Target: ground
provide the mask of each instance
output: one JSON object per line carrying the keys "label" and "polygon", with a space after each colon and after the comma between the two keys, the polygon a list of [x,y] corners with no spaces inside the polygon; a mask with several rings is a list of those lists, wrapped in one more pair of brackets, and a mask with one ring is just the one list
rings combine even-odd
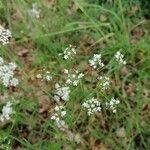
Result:
{"label": "ground", "polygon": [[[150,100],[150,85],[149,83],[150,71],[149,20],[149,3],[142,0],[58,0],[0,0],[0,25],[6,29],[9,29],[12,35],[8,44],[3,45],[0,42],[0,55],[7,63],[14,62],[18,65],[15,71],[15,76],[19,81],[19,85],[6,87],[1,82],[0,87],[0,114],[2,114],[3,108],[9,100],[12,104],[12,108],[13,112],[8,120],[0,122],[0,149],[21,149],[34,150],[38,149],[51,150],[57,150],[61,149],[68,150],[122,150],[132,150],[136,149],[141,150],[146,150],[150,149],[150,130],[149,126],[150,122]],[[90,116],[88,110],[83,104],[92,98],[100,103],[100,111],[94,111]],[[79,80],[76,87],[67,81],[70,85],[66,84],[68,77],[67,69],[71,75],[77,70],[84,75]],[[63,120],[66,124],[60,127],[55,119],[55,114],[59,108],[55,106],[62,106],[64,111]],[[102,63],[95,68],[90,63],[95,53],[100,54]],[[115,110],[108,106],[110,101],[113,98],[120,101]],[[101,81],[100,77],[109,77],[108,87]],[[63,86],[66,96],[56,98],[62,89]],[[115,57],[117,52],[121,52],[123,62]],[[64,53],[67,47],[71,52],[71,58]],[[76,50],[74,54],[72,50]],[[66,68],[66,73],[63,72]]]}

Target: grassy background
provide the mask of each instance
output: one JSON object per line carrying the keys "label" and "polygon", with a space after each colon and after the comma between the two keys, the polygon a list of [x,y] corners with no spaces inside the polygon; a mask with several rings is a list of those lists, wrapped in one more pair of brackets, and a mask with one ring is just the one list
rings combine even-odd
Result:
{"label": "grassy background", "polygon": [[[150,148],[149,129],[149,93],[149,60],[150,56],[149,45],[150,40],[149,35],[148,12],[147,5],[143,6],[143,1],[137,0],[115,0],[114,2],[110,0],[106,1],[100,0],[43,0],[0,0],[0,23],[12,32],[13,38],[7,46],[0,46],[0,55],[9,61],[14,61],[18,64],[19,68],[17,72],[20,79],[20,85],[16,90],[0,88],[2,97],[6,92],[10,97],[12,96],[20,102],[15,106],[15,113],[11,122],[0,128],[0,132],[1,138],[6,137],[5,144],[9,141],[12,149],[38,149],[52,150],[67,149],[90,149],[94,150],[113,149],[117,150],[124,149],[132,150],[137,149],[141,150]],[[65,68],[76,68],[87,73],[87,75],[77,88],[72,89],[70,101],[66,105],[68,112],[66,120],[71,131],[79,138],[80,137],[82,142],[78,144],[75,140],[71,140],[68,134],[61,132],[50,119],[49,109],[46,113],[39,114],[39,99],[38,95],[45,95],[49,97],[52,109],[54,106],[53,96],[54,84],[57,82],[63,82],[64,78],[61,71]],[[103,113],[89,118],[82,109],[80,105],[87,97],[98,96],[103,103],[112,96],[120,97],[121,103],[115,115],[103,108]],[[95,72],[90,70],[85,64],[94,53],[101,53],[107,66],[98,72],[100,74],[106,74],[111,77],[112,83],[112,87],[109,91],[105,92],[95,83]],[[70,44],[75,45],[78,50],[78,55],[72,60],[68,62],[64,61],[58,54],[62,52]],[[54,80],[49,83],[38,82],[34,77],[43,67],[49,70],[54,76]],[[127,66],[123,67],[118,65],[113,59],[114,54],[121,48],[127,62]],[[39,20],[28,15],[28,11],[31,7],[32,3],[36,3],[41,11]],[[125,130],[125,137],[118,137],[115,132],[122,128]]]}

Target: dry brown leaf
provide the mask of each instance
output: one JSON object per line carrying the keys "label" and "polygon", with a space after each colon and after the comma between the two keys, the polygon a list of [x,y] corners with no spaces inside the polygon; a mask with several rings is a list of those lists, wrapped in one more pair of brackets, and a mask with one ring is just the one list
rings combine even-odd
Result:
{"label": "dry brown leaf", "polygon": [[89,68],[89,64],[85,61],[81,61],[78,67],[81,72],[82,72],[88,69]]}
{"label": "dry brown leaf", "polygon": [[67,9],[68,15],[74,15],[75,14],[77,10],[77,6],[75,5],[74,1],[70,0],[69,2],[68,11]]}
{"label": "dry brown leaf", "polygon": [[6,120],[3,122],[0,121],[0,129],[6,127],[4,126],[8,126],[6,125],[10,123],[10,121],[8,120]]}
{"label": "dry brown leaf", "polygon": [[104,114],[100,113],[96,113],[97,118],[98,116],[100,127],[103,131],[105,133],[109,132],[108,131],[108,127],[106,115],[105,117]]}
{"label": "dry brown leaf", "polygon": [[92,136],[90,136],[89,139],[89,144],[91,149],[94,149],[92,148],[96,146],[95,145],[96,139]]}
{"label": "dry brown leaf", "polygon": [[6,102],[6,99],[9,98],[9,93],[6,92],[2,95],[1,93],[0,98],[0,102],[2,103]]}
{"label": "dry brown leaf", "polygon": [[33,144],[34,144],[39,141],[41,140],[41,136],[36,134],[37,135],[33,135],[31,138],[32,145]]}
{"label": "dry brown leaf", "polygon": [[92,150],[107,150],[106,146],[102,143],[99,144],[92,147]]}
{"label": "dry brown leaf", "polygon": [[128,68],[125,66],[121,68],[121,74],[122,76],[126,76],[129,72]]}
{"label": "dry brown leaf", "polygon": [[143,118],[144,115],[146,115],[150,114],[149,111],[150,113],[150,104],[144,104],[142,110],[141,114]]}
{"label": "dry brown leaf", "polygon": [[44,112],[49,110],[50,106],[50,101],[48,96],[47,95],[43,95],[38,98],[39,102],[39,107],[40,105],[39,112],[40,113],[44,113]]}
{"label": "dry brown leaf", "polygon": [[131,32],[132,35],[137,38],[144,36],[144,34],[145,34],[143,29],[141,27],[138,27],[134,28]]}
{"label": "dry brown leaf", "polygon": [[125,138],[126,136],[125,128],[123,127],[122,127],[118,129],[117,128],[116,135],[121,138]]}
{"label": "dry brown leaf", "polygon": [[131,95],[135,95],[134,91],[135,93],[135,84],[134,83],[130,83],[125,87],[127,88],[125,88],[127,93]]}
{"label": "dry brown leaf", "polygon": [[12,23],[14,24],[18,21],[22,21],[24,18],[22,13],[17,9],[16,10],[12,10],[12,15],[11,16],[13,20]]}
{"label": "dry brown leaf", "polygon": [[35,57],[34,59],[33,55],[29,55],[26,57],[25,58],[24,60],[25,62],[29,67],[32,63],[33,61],[34,63]]}
{"label": "dry brown leaf", "polygon": [[24,49],[19,50],[17,53],[17,55],[22,57],[26,57],[29,52],[29,50],[24,48]]}

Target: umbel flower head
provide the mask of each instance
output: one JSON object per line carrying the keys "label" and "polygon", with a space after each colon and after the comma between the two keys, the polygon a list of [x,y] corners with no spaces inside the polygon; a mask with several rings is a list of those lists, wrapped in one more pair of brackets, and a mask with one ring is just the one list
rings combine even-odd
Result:
{"label": "umbel flower head", "polygon": [[98,78],[100,81],[100,85],[103,90],[104,90],[108,89],[110,85],[110,81],[109,77],[105,76],[101,76]]}
{"label": "umbel flower head", "polygon": [[63,55],[63,57],[65,60],[72,59],[75,54],[76,56],[76,50],[72,45],[68,45],[70,46],[66,48],[63,53],[58,54],[61,55]]}
{"label": "umbel flower head", "polygon": [[7,87],[11,86],[15,86],[14,87],[18,85],[19,82],[17,78],[14,77],[14,72],[17,66],[15,65],[17,64],[10,62],[12,63],[6,64],[5,64],[3,59],[4,58],[0,57],[0,80],[3,84],[3,85]]}
{"label": "umbel flower head", "polygon": [[51,120],[54,120],[58,128],[62,128],[65,127],[65,123],[64,118],[66,115],[66,111],[65,107],[60,105],[56,105],[54,109],[54,111],[51,116]]}
{"label": "umbel flower head", "polygon": [[89,99],[82,104],[83,107],[87,109],[88,112],[87,112],[89,116],[93,114],[94,113],[102,111],[101,110],[101,103],[97,100],[99,99],[94,98],[90,98],[92,99]]}
{"label": "umbel flower head", "polygon": [[94,68],[95,69],[98,67],[104,67],[104,64],[101,59],[101,54],[94,54],[93,58],[89,60],[89,62],[90,66]]}
{"label": "umbel flower head", "polygon": [[106,102],[106,108],[109,109],[114,113],[116,113],[117,109],[117,105],[121,102],[119,100],[114,98],[113,96],[109,102]]}
{"label": "umbel flower head", "polygon": [[65,100],[63,101],[68,101],[69,100],[70,88],[67,86],[60,86],[57,82],[55,85],[55,93],[54,98],[56,101]]}
{"label": "umbel flower head", "polygon": [[11,116],[13,112],[12,107],[12,103],[11,102],[7,102],[5,106],[3,106],[2,110],[2,114],[0,116],[0,121],[3,122],[7,120],[10,120],[10,116]]}
{"label": "umbel flower head", "polygon": [[4,45],[8,43],[9,43],[9,41],[12,36],[11,32],[7,29],[4,29],[1,25],[0,28],[0,44],[1,42],[3,46]]}
{"label": "umbel flower head", "polygon": [[78,70],[74,70],[74,72],[73,73],[69,72],[66,68],[64,71],[64,72],[67,76],[66,83],[66,85],[70,85],[77,86],[80,80],[80,79],[84,77],[84,74],[79,72]]}
{"label": "umbel flower head", "polygon": [[52,80],[52,76],[49,71],[45,71],[45,69],[43,69],[44,73],[40,74],[42,73],[37,74],[36,77],[37,79],[41,79],[41,81],[47,81],[48,82]]}
{"label": "umbel flower head", "polygon": [[120,64],[124,64],[125,66],[126,62],[124,59],[124,55],[120,53],[122,52],[118,51],[117,51],[115,55],[115,57],[116,61]]}

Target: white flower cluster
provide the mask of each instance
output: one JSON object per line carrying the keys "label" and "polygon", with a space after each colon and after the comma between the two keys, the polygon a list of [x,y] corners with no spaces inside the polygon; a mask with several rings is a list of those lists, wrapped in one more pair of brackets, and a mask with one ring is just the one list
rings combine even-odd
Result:
{"label": "white flower cluster", "polygon": [[125,66],[126,62],[124,59],[124,55],[120,53],[122,52],[118,51],[117,51],[115,55],[115,58],[118,63],[119,61],[119,64],[124,64]]}
{"label": "white flower cluster", "polygon": [[6,65],[5,63],[4,65],[4,61],[2,57],[0,57],[0,80],[2,81],[3,85],[7,87],[10,86],[14,86],[14,87],[18,85],[19,82],[18,79],[14,78],[14,72],[16,68],[17,67],[15,63],[10,63]]}
{"label": "white flower cluster", "polygon": [[51,81],[52,80],[52,76],[49,71],[46,71],[46,72],[43,77],[43,79],[47,81]]}
{"label": "white flower cluster", "polygon": [[51,116],[51,119],[54,120],[58,128],[61,128],[65,126],[65,123],[64,118],[66,114],[66,111],[64,106],[62,106],[56,105],[54,109],[54,111]]}
{"label": "white flower cluster", "polygon": [[84,75],[83,73],[79,73],[79,71],[77,70],[74,71],[74,74],[70,74],[68,70],[66,69],[64,69],[64,72],[67,76],[66,85],[70,85],[77,86],[81,78],[85,76]]}
{"label": "white flower cluster", "polygon": [[70,47],[68,47],[64,50],[63,54],[62,53],[58,55],[64,55],[63,56],[63,57],[66,61],[68,59],[72,59],[73,57],[76,53],[76,49],[71,45],[68,46]]}
{"label": "white flower cluster", "polygon": [[88,114],[89,116],[94,113],[102,111],[101,110],[101,104],[98,100],[98,99],[97,99],[94,98],[90,99],[86,101],[81,105],[88,110]]}
{"label": "white flower cluster", "polygon": [[12,107],[12,103],[8,101],[5,106],[3,106],[2,110],[2,114],[0,116],[0,121],[3,122],[7,120],[10,120],[10,116],[12,115],[13,111]]}
{"label": "white flower cluster", "polygon": [[0,28],[0,42],[4,45],[10,42],[9,41],[9,40],[12,36],[11,32],[7,29],[4,29],[1,25]]}
{"label": "white flower cluster", "polygon": [[113,96],[109,102],[106,102],[106,106],[107,108],[112,110],[113,113],[116,113],[117,110],[116,109],[117,105],[121,102],[119,100],[114,98]]}
{"label": "white flower cluster", "polygon": [[70,88],[66,86],[60,86],[57,82],[55,85],[55,93],[54,98],[56,101],[65,100],[63,101],[68,101],[69,100]]}
{"label": "white flower cluster", "polygon": [[38,74],[37,73],[36,78],[43,80],[42,81],[44,80],[47,81],[47,82],[52,80],[52,76],[49,71],[47,71],[43,74]]}
{"label": "white flower cluster", "polygon": [[98,78],[100,81],[100,85],[104,91],[105,90],[108,89],[110,85],[110,79],[106,76],[101,76]]}
{"label": "white flower cluster", "polygon": [[33,17],[38,18],[36,19],[40,18],[40,13],[41,11],[38,7],[36,3],[35,3],[33,4],[32,5],[32,9],[28,10],[28,14]]}
{"label": "white flower cluster", "polygon": [[104,64],[101,59],[101,54],[94,54],[93,58],[89,60],[89,62],[90,66],[94,68],[95,70],[99,65],[99,67],[103,67],[104,65]]}

